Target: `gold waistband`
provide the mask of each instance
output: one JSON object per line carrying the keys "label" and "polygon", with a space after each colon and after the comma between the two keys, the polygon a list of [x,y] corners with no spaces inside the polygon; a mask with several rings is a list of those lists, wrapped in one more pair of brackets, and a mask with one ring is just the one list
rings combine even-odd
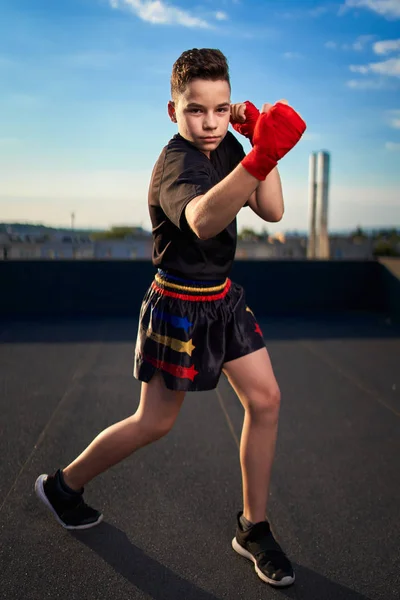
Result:
{"label": "gold waistband", "polygon": [[207,293],[216,292],[222,291],[225,287],[227,285],[228,279],[227,279],[221,284],[217,286],[211,287],[196,287],[179,285],[168,281],[162,277],[158,274],[156,274],[155,279],[158,284],[164,286],[164,287],[183,291]]}

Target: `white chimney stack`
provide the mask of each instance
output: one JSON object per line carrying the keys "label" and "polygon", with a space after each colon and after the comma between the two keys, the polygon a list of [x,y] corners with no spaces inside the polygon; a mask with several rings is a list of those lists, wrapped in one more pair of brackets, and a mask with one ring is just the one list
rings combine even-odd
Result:
{"label": "white chimney stack", "polygon": [[307,258],[315,258],[316,254],[316,170],[317,164],[316,157],[316,153],[312,153],[309,158],[309,220],[310,218],[309,227],[309,234],[307,252]]}
{"label": "white chimney stack", "polygon": [[312,153],[310,157],[309,180],[310,227],[307,256],[310,258],[319,258],[326,259],[330,258],[328,228],[329,181],[330,169],[330,156],[328,152],[320,151],[318,154]]}

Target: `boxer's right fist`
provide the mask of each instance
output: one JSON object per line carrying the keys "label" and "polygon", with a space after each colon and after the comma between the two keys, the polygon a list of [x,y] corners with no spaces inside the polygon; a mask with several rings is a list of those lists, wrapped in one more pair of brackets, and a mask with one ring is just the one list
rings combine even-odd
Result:
{"label": "boxer's right fist", "polygon": [[302,118],[289,105],[283,102],[277,102],[274,106],[268,105],[264,105],[263,110],[260,115],[255,126],[253,136],[253,150],[243,159],[241,163],[248,172],[259,180],[264,180],[270,171],[277,166],[277,162],[291,150],[298,142],[306,129],[306,125]]}
{"label": "boxer's right fist", "polygon": [[253,139],[254,129],[260,113],[256,106],[249,101],[243,102],[245,103],[231,105],[231,115],[230,122],[235,131],[248,138],[253,146]]}

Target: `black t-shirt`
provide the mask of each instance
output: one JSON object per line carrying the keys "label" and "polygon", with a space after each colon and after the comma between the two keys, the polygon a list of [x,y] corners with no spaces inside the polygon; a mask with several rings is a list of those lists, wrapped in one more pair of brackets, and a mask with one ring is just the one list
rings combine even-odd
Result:
{"label": "black t-shirt", "polygon": [[212,151],[209,159],[199,150],[179,134],[175,135],[163,150],[153,170],[149,191],[149,210],[152,223],[153,245],[153,264],[157,267],[169,272],[191,279],[216,280],[225,278],[229,273],[235,254],[237,237],[236,218],[221,232],[215,237],[201,241],[190,228],[185,217],[185,207],[194,198],[205,193],[229,174],[239,163],[245,155],[243,147],[229,130],[216,150]]}

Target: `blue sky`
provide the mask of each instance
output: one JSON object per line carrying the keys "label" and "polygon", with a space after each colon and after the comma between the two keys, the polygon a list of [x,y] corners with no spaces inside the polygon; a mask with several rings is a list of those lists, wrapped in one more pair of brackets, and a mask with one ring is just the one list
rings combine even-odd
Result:
{"label": "blue sky", "polygon": [[[342,0],[336,3],[307,0],[79,0],[0,0],[0,221],[20,220],[58,225],[70,224],[70,212],[75,211],[77,227],[106,227],[120,223],[150,225],[147,209],[147,188],[152,167],[164,144],[176,131],[166,114],[171,66],[182,51],[194,47],[219,47],[229,59],[232,85],[232,101],[273,102],[284,97],[299,111],[309,126],[303,140],[279,163],[287,208],[281,223],[267,226],[270,231],[308,228],[308,162],[310,152],[322,149],[331,152],[331,180],[329,218],[330,229],[361,226],[400,225],[400,0]],[[240,211],[239,225],[261,228],[265,225],[248,209]]]}

